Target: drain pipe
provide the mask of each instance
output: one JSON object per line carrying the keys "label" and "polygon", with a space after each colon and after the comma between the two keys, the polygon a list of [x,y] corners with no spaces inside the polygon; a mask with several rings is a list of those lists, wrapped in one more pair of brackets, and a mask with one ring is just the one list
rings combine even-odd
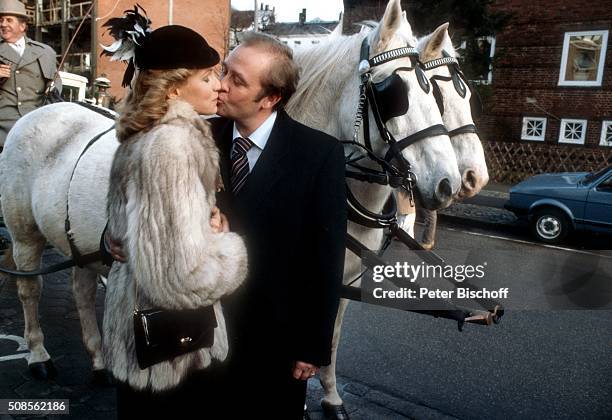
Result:
{"label": "drain pipe", "polygon": [[168,25],[172,25],[173,23],[173,0],[169,0],[168,5]]}

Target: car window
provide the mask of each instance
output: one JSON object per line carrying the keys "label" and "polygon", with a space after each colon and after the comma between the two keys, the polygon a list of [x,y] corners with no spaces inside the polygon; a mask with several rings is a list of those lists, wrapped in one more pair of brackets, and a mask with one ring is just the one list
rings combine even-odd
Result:
{"label": "car window", "polygon": [[598,185],[597,188],[598,191],[609,192],[611,192],[612,194],[612,176],[609,176],[609,177]]}
{"label": "car window", "polygon": [[598,171],[592,172],[588,174],[582,179],[582,183],[589,183],[597,179],[602,176],[608,171],[612,168],[612,166],[609,166],[605,168]]}

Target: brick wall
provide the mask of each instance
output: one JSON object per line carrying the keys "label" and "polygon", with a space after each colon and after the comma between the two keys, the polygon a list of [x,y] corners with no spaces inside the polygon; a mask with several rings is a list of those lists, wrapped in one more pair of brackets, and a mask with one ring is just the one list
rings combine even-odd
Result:
{"label": "brick wall", "polygon": [[[565,159],[556,166],[552,163],[545,165],[538,164],[542,153],[524,154],[519,157],[531,161],[521,176],[525,177],[535,173],[553,170],[589,170],[598,165],[604,165],[612,160],[612,147],[599,147],[602,120],[612,120],[612,8],[609,1],[602,0],[563,2],[548,0],[533,1],[523,0],[498,0],[493,4],[494,9],[513,13],[513,18],[502,33],[497,34],[492,91],[485,104],[485,113],[478,123],[483,140],[490,142],[515,142],[517,148],[525,149],[519,144],[538,143],[527,147],[540,150],[545,146],[555,150],[566,148],[570,159]],[[558,86],[564,38],[567,31],[609,30],[609,34],[602,86],[594,87],[580,87]],[[570,145],[558,143],[561,118],[587,119],[587,133],[585,145]],[[544,143],[520,140],[523,116],[547,117],[547,125]],[[491,155],[487,157],[490,164],[500,166],[489,171],[495,174],[505,174],[501,181],[517,178],[507,175],[515,163],[505,161],[511,154],[499,155],[500,151],[508,147],[484,147]],[[571,158],[585,154],[601,157],[596,159],[572,162]],[[527,103],[527,97],[537,100],[537,104]]]}
{"label": "brick wall", "polygon": [[[222,57],[226,54],[226,48],[229,32],[230,0],[174,0],[173,5],[173,24],[183,25],[191,28],[203,35],[209,43],[219,52]],[[112,83],[110,94],[120,99],[124,94],[124,90],[121,86],[121,82],[125,68],[125,63],[111,62],[105,57],[99,57],[96,77],[105,73]],[[139,4],[146,10],[154,29],[168,24],[169,13],[168,15],[169,0],[138,0]],[[113,42],[112,38],[106,33],[102,26],[110,17],[122,15],[124,10],[132,9],[135,4],[135,0],[120,0],[116,8],[109,17],[97,21],[98,44],[109,45]],[[98,0],[97,15],[101,17],[109,13],[115,4],[117,0]],[[99,45],[96,53],[98,57],[102,50]]]}

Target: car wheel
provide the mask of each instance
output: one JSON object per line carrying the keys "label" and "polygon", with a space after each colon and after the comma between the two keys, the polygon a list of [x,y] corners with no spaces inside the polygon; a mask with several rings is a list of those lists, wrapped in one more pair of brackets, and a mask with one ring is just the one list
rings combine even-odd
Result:
{"label": "car wheel", "polygon": [[552,208],[547,208],[536,212],[533,217],[531,226],[534,236],[541,241],[552,244],[556,244],[562,242],[568,235],[571,229],[571,225],[569,220],[565,213],[560,210]]}

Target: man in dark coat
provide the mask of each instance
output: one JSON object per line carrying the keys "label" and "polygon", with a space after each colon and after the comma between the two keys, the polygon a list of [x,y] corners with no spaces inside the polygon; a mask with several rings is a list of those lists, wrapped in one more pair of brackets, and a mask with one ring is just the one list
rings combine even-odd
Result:
{"label": "man in dark coat", "polygon": [[[336,139],[299,123],[288,116],[283,108],[296,88],[299,76],[289,48],[267,36],[252,33],[225,60],[217,113],[223,117],[212,124],[221,154],[221,169],[226,188],[219,198],[219,205],[228,216],[231,229],[245,235],[249,259],[249,275],[245,284],[225,303],[230,339],[230,386],[239,386],[238,393],[233,395],[234,405],[246,413],[261,412],[255,404],[266,404],[265,408],[272,411],[266,418],[297,419],[302,417],[307,382],[321,367],[330,364],[331,344],[343,273],[346,225],[346,213],[343,147]],[[241,171],[248,160],[248,172]]]}

